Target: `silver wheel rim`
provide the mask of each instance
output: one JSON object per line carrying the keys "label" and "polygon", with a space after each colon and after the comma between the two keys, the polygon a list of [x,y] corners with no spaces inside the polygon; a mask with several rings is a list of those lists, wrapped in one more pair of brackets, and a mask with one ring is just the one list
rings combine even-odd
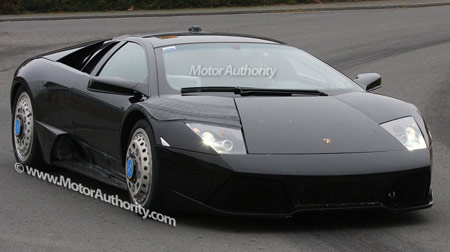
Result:
{"label": "silver wheel rim", "polygon": [[14,128],[13,130],[15,146],[15,150],[20,161],[25,162],[29,158],[31,151],[33,142],[34,124],[33,115],[33,111],[30,97],[26,92],[22,92],[19,97],[16,104],[14,118]]}
{"label": "silver wheel rim", "polygon": [[134,131],[134,132],[127,150],[125,165],[125,173],[127,186],[134,203],[143,204],[149,196],[150,188],[151,190],[152,172],[152,159],[150,142],[147,133],[141,128]]}

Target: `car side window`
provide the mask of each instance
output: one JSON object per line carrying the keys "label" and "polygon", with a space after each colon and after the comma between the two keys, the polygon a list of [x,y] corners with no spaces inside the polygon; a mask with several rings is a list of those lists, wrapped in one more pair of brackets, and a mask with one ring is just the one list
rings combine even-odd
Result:
{"label": "car side window", "polygon": [[88,60],[87,62],[82,69],[83,72],[90,74],[94,69],[103,57],[115,46],[120,42],[114,41],[114,42],[110,42],[103,44],[101,48],[98,51],[94,52]]}
{"label": "car side window", "polygon": [[121,78],[125,80],[133,81],[142,83],[146,82],[148,76],[147,63],[145,54],[145,50],[139,45],[135,43],[128,42],[113,55],[111,57],[106,63],[103,67],[98,76],[113,77],[117,77]]}

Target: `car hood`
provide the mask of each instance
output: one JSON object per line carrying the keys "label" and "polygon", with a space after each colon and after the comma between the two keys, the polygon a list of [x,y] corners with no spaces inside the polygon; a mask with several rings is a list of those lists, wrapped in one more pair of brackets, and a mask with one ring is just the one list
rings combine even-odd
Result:
{"label": "car hood", "polygon": [[[242,127],[248,154],[309,154],[332,153],[350,153],[406,150],[401,143],[380,126],[381,123],[407,116],[413,116],[421,129],[425,133],[426,127],[417,109],[414,105],[389,97],[363,92],[352,92],[334,96],[256,97],[244,97],[200,94],[184,96],[178,95],[161,96],[148,99],[141,104],[151,117],[159,121],[189,121],[235,127]],[[183,140],[165,134],[164,138],[170,139],[171,146],[182,149],[190,147]],[[183,124],[180,130],[184,131],[188,128]]]}
{"label": "car hood", "polygon": [[342,153],[371,152],[405,150],[404,146],[374,120],[364,113],[333,96],[315,96],[313,97],[243,97],[235,98],[236,105],[242,122],[243,131],[247,146],[248,154],[297,154]]}

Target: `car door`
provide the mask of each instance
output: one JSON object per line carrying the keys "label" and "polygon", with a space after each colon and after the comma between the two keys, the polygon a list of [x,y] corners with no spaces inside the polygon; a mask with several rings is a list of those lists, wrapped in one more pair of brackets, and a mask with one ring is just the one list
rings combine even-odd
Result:
{"label": "car door", "polygon": [[89,80],[89,75],[81,70],[85,60],[90,58],[93,54],[109,41],[101,41],[95,43],[87,44],[69,48],[43,55],[42,58],[44,58],[42,66],[36,74],[40,79],[42,86],[36,96],[36,102],[42,105],[37,108],[38,117],[39,122],[65,132],[71,132],[72,128],[71,119],[71,106],[70,102],[71,98],[71,94],[70,90],[73,85]]}
{"label": "car door", "polygon": [[[129,95],[95,91],[88,87],[89,83],[80,83],[79,86],[73,87],[71,103],[72,105],[72,120],[73,134],[77,137],[79,142],[87,148],[94,159],[94,163],[98,164],[106,169],[111,169],[112,173],[120,163],[120,126],[125,112],[131,104],[130,100],[134,95]],[[144,47],[137,43],[133,42],[127,42],[117,45],[121,48],[105,55],[92,72],[90,82],[97,76],[121,78],[125,81],[133,81],[148,84],[148,66],[146,53]]]}

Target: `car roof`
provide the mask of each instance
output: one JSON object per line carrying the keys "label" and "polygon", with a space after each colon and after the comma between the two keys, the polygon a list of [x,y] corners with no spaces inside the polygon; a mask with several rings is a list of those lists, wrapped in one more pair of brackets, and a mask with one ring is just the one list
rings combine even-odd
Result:
{"label": "car roof", "polygon": [[160,47],[175,45],[185,44],[200,43],[254,43],[277,44],[284,44],[283,42],[276,40],[268,38],[250,35],[246,35],[230,33],[204,32],[199,31],[194,32],[179,32],[161,33],[144,35],[134,36],[123,36],[116,39],[124,39],[133,37],[149,41],[155,48]]}

